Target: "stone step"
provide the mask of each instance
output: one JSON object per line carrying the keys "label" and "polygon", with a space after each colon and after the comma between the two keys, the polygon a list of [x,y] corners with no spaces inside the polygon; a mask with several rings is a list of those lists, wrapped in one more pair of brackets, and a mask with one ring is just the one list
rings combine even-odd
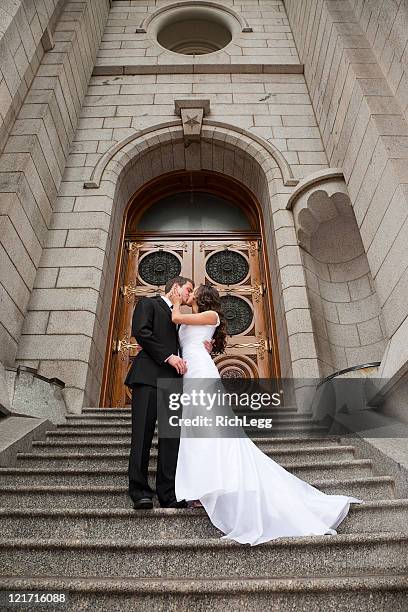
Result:
{"label": "stone step", "polygon": [[[327,433],[327,429],[322,426],[295,424],[283,424],[274,425],[272,429],[244,428],[246,434],[250,437],[271,437],[289,435],[298,435],[309,436],[313,434],[323,436]],[[91,429],[95,432],[103,433],[108,436],[108,432],[114,434],[125,434],[130,435],[131,431],[131,424],[127,425],[114,420],[110,421],[101,421],[95,422],[87,420],[81,421],[77,420],[65,425],[57,425],[58,431],[72,431],[69,426],[74,426],[76,430],[86,428]]]}
{"label": "stone step", "polygon": [[332,611],[343,612],[354,610],[361,612],[406,612],[406,600],[408,592],[408,577],[401,575],[380,575],[317,577],[253,579],[249,578],[205,579],[121,578],[72,578],[69,573],[67,577],[55,578],[32,576],[21,578],[0,578],[0,591],[67,593],[67,604],[59,604],[59,608],[71,611],[86,610],[103,610],[111,612],[149,612],[153,611],[170,612],[190,610],[196,612],[235,612],[240,609],[249,612],[275,611],[290,612],[305,610],[312,612]]}
{"label": "stone step", "polygon": [[346,534],[326,536],[281,538],[258,546],[246,546],[244,555],[242,546],[234,542],[218,539],[179,539],[158,541],[146,539],[137,542],[121,541],[114,542],[101,538],[90,543],[82,540],[53,538],[41,540],[25,539],[0,539],[0,564],[4,576],[51,576],[57,571],[61,576],[92,577],[153,577],[159,575],[164,578],[232,578],[238,576],[249,576],[253,578],[304,577],[306,567],[308,576],[325,577],[347,575],[352,567],[353,574],[373,573],[379,567],[383,573],[402,574],[408,570],[408,534],[391,532],[386,534]]}
{"label": "stone step", "polygon": [[[75,428],[59,427],[58,429],[46,432],[46,441],[53,441],[64,440],[74,442],[79,440],[109,443],[114,442],[130,442],[130,430],[126,430],[121,433],[117,433],[117,431],[108,429],[102,432],[96,431],[92,429],[81,429]],[[289,435],[282,437],[263,437],[251,436],[251,438],[258,446],[267,445],[273,445],[277,448],[295,448],[301,445],[306,445],[316,447],[329,445],[335,447],[339,445],[341,440],[336,436],[298,436]],[[157,445],[157,436],[154,436],[153,443]]]}
{"label": "stone step", "polygon": [[[66,417],[66,423],[62,426],[81,426],[86,425],[94,427],[127,427],[131,428],[131,421],[130,417],[100,417],[90,418],[80,415]],[[298,417],[294,418],[280,417],[273,417],[269,414],[268,416],[272,421],[272,426],[269,430],[271,433],[276,427],[283,428],[289,428],[296,427],[307,428],[316,427],[310,418],[306,418]],[[250,418],[256,418],[260,416],[259,414],[255,413],[255,415],[246,415]],[[251,429],[250,427],[245,427],[245,431]]]}
{"label": "stone step", "polygon": [[[100,486],[58,485],[18,485],[18,480],[13,477],[13,484],[3,485],[0,489],[0,507],[7,508],[12,508],[16,507],[29,508],[128,508],[133,505],[128,495],[126,486],[110,486],[104,485]],[[370,477],[356,478],[339,480],[319,479],[310,479],[308,483],[328,494],[345,494],[356,497],[365,501],[390,499],[395,498],[393,478],[386,476],[374,476]]]}
{"label": "stone step", "polygon": [[[250,409],[246,407],[242,407],[234,409],[235,413],[251,415],[255,416],[259,414],[270,416],[275,419],[300,420],[310,421],[312,419],[312,415],[297,412],[293,410],[292,411],[272,408],[262,408],[258,410]],[[123,409],[99,409],[90,411],[90,410],[83,411],[80,415],[76,414],[70,414],[66,415],[67,421],[80,418],[93,419],[101,419],[105,420],[110,419],[126,419],[131,421],[131,411]]]}
{"label": "stone step", "polygon": [[[127,468],[129,459],[129,453],[118,453],[107,455],[103,453],[92,452],[70,453],[40,453],[35,452],[31,453],[17,453],[17,467],[45,467],[58,470],[62,467],[71,467],[88,469],[101,468],[119,468],[123,469]],[[306,457],[298,456],[291,462],[282,462],[281,465],[286,469],[293,468],[294,471],[303,469],[313,471],[326,470],[330,471],[335,470],[341,477],[342,471],[345,476],[349,473],[361,474],[365,474],[369,475],[372,471],[372,461],[368,459],[337,460],[331,461],[326,460],[318,462],[309,462]],[[152,469],[156,464],[156,457],[153,457],[151,463]],[[269,452],[265,453],[269,456]]]}
{"label": "stone step", "polygon": [[[59,539],[72,538],[90,541],[103,537],[112,541],[128,539],[133,542],[143,539],[165,540],[183,538],[201,539],[218,537],[222,534],[212,525],[203,509],[166,509],[158,508],[136,512],[132,509],[74,509],[68,508],[56,509],[16,508],[10,509],[0,508],[0,531],[3,538],[46,538],[50,534]],[[408,499],[396,499],[366,502],[362,504],[352,504],[348,515],[337,529],[339,533],[370,533],[406,531],[408,520]]]}
{"label": "stone step", "polygon": [[[128,483],[127,472],[128,460],[124,461],[119,465],[106,465],[102,460],[98,466],[90,462],[83,466],[71,460],[66,460],[65,464],[57,465],[47,462],[24,462],[13,468],[0,468],[0,484],[11,484],[17,480],[19,484],[33,484],[44,485],[59,484],[120,485],[124,486]],[[317,463],[300,463],[296,465],[280,464],[291,473],[304,480],[317,479],[343,480],[345,478],[359,478],[372,476],[371,462],[367,459],[354,461]],[[149,468],[149,482],[154,484],[156,469],[152,464]]]}
{"label": "stone step", "polygon": [[[90,415],[113,414],[122,414],[131,415],[131,406],[121,408],[109,407],[88,407],[82,408],[81,414]],[[287,414],[310,415],[310,413],[302,413],[298,411],[296,407],[290,407],[281,406],[279,407],[272,407],[271,409],[278,413]]]}
{"label": "stone step", "polygon": [[[355,448],[350,445],[344,445],[316,447],[306,445],[295,448],[277,449],[272,445],[263,444],[261,448],[263,452],[267,454],[276,461],[284,461],[296,463],[298,458],[307,458],[308,461],[320,462],[324,459],[333,459],[350,460],[355,458]],[[106,456],[113,455],[121,451],[129,453],[130,449],[130,441],[94,441],[92,438],[89,440],[72,441],[60,440],[51,442],[49,441],[33,441],[32,447],[36,454],[53,453],[79,452],[102,453]],[[152,458],[157,457],[157,448],[152,448],[151,453]]]}

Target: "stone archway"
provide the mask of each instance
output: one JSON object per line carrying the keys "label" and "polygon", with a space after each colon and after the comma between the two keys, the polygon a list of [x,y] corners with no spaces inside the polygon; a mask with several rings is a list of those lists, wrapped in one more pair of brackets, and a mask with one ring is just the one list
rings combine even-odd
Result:
{"label": "stone archway", "polygon": [[[104,231],[95,236],[95,249],[89,249],[84,237],[83,249],[74,252],[69,247],[60,249],[58,254],[67,265],[67,274],[80,278],[81,288],[75,291],[76,311],[73,317],[73,332],[67,339],[67,349],[62,351],[61,339],[39,334],[35,339],[35,359],[39,361],[41,374],[51,377],[57,375],[67,383],[64,392],[69,411],[80,412],[84,405],[93,406],[98,405],[109,324],[112,293],[115,281],[116,264],[122,238],[125,211],[133,194],[144,184],[163,173],[179,170],[206,170],[218,172],[239,180],[252,192],[260,205],[273,294],[276,298],[274,303],[278,345],[282,377],[310,377],[319,375],[315,345],[308,307],[304,271],[296,236],[292,213],[286,209],[288,198],[297,182],[283,154],[262,139],[240,128],[204,119],[200,140],[186,147],[181,120],[162,124],[117,143],[110,149],[81,186],[77,183],[68,189],[75,197],[75,211],[71,213],[73,223],[82,223],[81,210],[103,211]],[[34,353],[33,344],[22,342],[19,349],[18,359],[20,363],[30,362]],[[55,309],[53,316],[63,316],[64,305],[58,301],[50,306]],[[44,266],[52,266],[50,244],[49,257],[46,249],[43,258]],[[35,300],[48,298],[47,290],[39,288]],[[91,265],[93,270],[87,275],[83,270]],[[55,356],[50,358],[51,346]]]}

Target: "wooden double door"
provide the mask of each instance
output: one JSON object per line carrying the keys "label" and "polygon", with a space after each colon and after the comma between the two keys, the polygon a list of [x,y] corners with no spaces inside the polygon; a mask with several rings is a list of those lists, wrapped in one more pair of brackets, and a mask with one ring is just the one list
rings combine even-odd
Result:
{"label": "wooden double door", "polygon": [[164,294],[164,285],[168,279],[180,275],[192,278],[196,284],[210,283],[218,289],[227,321],[228,338],[226,352],[216,357],[215,361],[222,377],[249,378],[264,378],[277,377],[277,357],[274,353],[274,333],[266,281],[261,239],[253,236],[201,238],[188,239],[182,237],[154,238],[139,240],[124,240],[119,283],[117,292],[112,329],[112,346],[106,371],[105,390],[103,404],[107,406],[122,407],[130,403],[130,393],[123,383],[129,368],[140,348],[130,334],[133,312],[139,297]]}

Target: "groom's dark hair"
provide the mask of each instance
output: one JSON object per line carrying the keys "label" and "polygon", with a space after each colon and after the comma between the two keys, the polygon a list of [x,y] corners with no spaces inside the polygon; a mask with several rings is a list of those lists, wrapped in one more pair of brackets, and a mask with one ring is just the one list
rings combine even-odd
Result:
{"label": "groom's dark hair", "polygon": [[188,282],[192,283],[193,288],[195,287],[195,283],[192,279],[181,276],[177,276],[167,281],[166,285],[165,286],[165,294],[169,293],[175,284],[178,284],[180,287],[184,285]]}

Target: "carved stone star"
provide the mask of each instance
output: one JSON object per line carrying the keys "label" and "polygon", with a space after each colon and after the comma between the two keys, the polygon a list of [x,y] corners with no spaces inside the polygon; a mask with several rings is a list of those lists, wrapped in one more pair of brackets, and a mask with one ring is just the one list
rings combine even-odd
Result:
{"label": "carved stone star", "polygon": [[196,115],[193,117],[188,116],[188,120],[184,122],[186,123],[185,124],[191,127],[195,125],[199,125],[200,122],[197,119],[197,115]]}

